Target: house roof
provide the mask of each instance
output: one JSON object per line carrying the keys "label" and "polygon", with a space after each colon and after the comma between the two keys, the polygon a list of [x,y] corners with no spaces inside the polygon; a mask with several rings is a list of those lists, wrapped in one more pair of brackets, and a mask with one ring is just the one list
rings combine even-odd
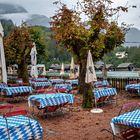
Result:
{"label": "house roof", "polygon": [[60,65],[58,64],[53,64],[49,67],[52,68],[54,68]]}
{"label": "house roof", "polygon": [[104,66],[101,64],[95,64],[95,68],[98,69],[102,68]]}
{"label": "house roof", "polygon": [[107,69],[111,67],[115,67],[114,66],[113,64],[106,64],[106,67]]}
{"label": "house roof", "polygon": [[131,63],[123,63],[119,65],[118,64],[117,68],[126,68],[130,66],[130,65],[134,65]]}

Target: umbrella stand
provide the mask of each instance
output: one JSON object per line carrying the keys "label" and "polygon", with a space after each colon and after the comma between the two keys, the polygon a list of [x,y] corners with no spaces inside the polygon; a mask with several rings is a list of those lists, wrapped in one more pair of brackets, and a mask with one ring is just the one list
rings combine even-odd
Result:
{"label": "umbrella stand", "polygon": [[96,96],[94,96],[95,100],[95,108],[91,109],[90,112],[93,113],[102,113],[104,111],[102,109],[98,108],[97,107],[97,103]]}

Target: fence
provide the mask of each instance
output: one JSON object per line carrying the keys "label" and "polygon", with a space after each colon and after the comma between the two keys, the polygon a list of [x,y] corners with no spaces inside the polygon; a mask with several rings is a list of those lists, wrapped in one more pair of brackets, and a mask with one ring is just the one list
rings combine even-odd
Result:
{"label": "fence", "polygon": [[[133,82],[136,83],[140,83],[140,78],[107,78],[108,81],[112,86],[113,87],[117,88],[119,90],[125,90],[125,86]],[[100,79],[100,78],[99,77],[99,79]]]}

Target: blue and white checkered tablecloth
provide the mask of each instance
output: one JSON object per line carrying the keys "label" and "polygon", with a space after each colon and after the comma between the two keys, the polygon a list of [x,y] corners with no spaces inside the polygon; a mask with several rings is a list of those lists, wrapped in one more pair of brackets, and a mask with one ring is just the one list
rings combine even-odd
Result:
{"label": "blue and white checkered tablecloth", "polygon": [[97,88],[99,89],[94,89],[93,92],[94,96],[95,95],[97,99],[101,97],[106,96],[117,95],[117,93],[116,88]]}
{"label": "blue and white checkered tablecloth", "polygon": [[40,87],[51,86],[51,82],[30,82],[31,85],[35,87]]}
{"label": "blue and white checkered tablecloth", "polygon": [[129,112],[119,116],[112,118],[112,123],[117,124],[123,124],[129,126],[140,128],[140,110],[134,110],[136,111]]}
{"label": "blue and white checkered tablecloth", "polygon": [[29,106],[32,106],[32,100],[34,100],[40,102],[40,106],[41,108],[45,108],[47,106],[53,106],[62,104],[68,102],[72,104],[74,103],[74,96],[71,94],[59,93],[55,93],[57,94],[46,94],[32,95],[28,97],[28,102]]}
{"label": "blue and white checkered tablecloth", "polygon": [[64,79],[50,79],[49,81],[53,84],[62,83],[64,82]]}
{"label": "blue and white checkered tablecloth", "polygon": [[[32,130],[31,129],[29,123],[29,119],[26,117],[21,115],[19,116],[15,116],[9,117],[7,118],[8,122],[8,126],[10,134],[10,136],[11,140],[20,140],[20,139],[24,140],[31,139],[31,138],[34,134],[34,138],[37,139],[41,139],[42,137],[42,128],[38,122],[36,120],[30,119]],[[7,132],[8,134],[6,127],[6,121],[1,115],[0,118],[0,140],[8,140],[8,136]],[[33,129],[33,133],[32,131]]]}
{"label": "blue and white checkered tablecloth", "polygon": [[126,92],[128,89],[134,89],[138,91],[138,94],[140,94],[140,83],[136,84],[132,84],[126,85],[125,90],[126,88]]}
{"label": "blue and white checkered tablecloth", "polygon": [[97,81],[93,83],[93,86],[96,87],[100,85],[105,86],[109,86],[109,82],[106,80],[102,80],[104,81]]}
{"label": "blue and white checkered tablecloth", "polygon": [[0,83],[0,89],[2,89],[6,87],[8,87],[8,85],[3,83]]}
{"label": "blue and white checkered tablecloth", "polygon": [[57,89],[62,88],[70,90],[68,91],[72,90],[72,85],[70,84],[56,84],[55,83],[54,88],[59,88]]}
{"label": "blue and white checkered tablecloth", "polygon": [[45,78],[34,78],[31,80],[38,81],[43,81],[41,82],[46,81],[49,79]]}
{"label": "blue and white checkered tablecloth", "polygon": [[78,79],[74,79],[76,80],[65,80],[66,84],[67,82],[72,84],[73,85],[78,85]]}
{"label": "blue and white checkered tablecloth", "polygon": [[32,92],[32,90],[33,90],[31,86],[20,86],[16,87],[5,87],[1,90],[4,92],[5,92],[7,96],[10,96],[18,93],[18,94],[26,92]]}

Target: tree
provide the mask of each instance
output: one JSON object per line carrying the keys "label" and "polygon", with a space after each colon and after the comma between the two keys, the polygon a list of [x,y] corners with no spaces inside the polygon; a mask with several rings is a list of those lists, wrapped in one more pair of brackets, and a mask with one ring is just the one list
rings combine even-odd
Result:
{"label": "tree", "polygon": [[[118,25],[116,21],[110,20],[108,19],[110,18],[120,10],[124,11],[128,11],[126,10],[128,9],[120,6],[116,8],[111,8],[111,0],[83,0],[81,4],[80,1],[77,6],[81,6],[82,7],[79,13],[77,10],[68,9],[67,6],[61,3],[60,2],[61,6],[60,8],[57,12],[52,18],[51,25],[52,25],[52,29],[54,32],[54,37],[60,47],[64,47],[75,56],[76,59],[80,66],[79,87],[78,86],[79,93],[83,94],[83,107],[92,107],[92,96],[91,85],[89,84],[85,84],[86,63],[87,55],[88,50],[91,50],[93,59],[95,61],[102,58],[105,53],[109,52],[115,48],[117,46],[118,46],[123,43],[125,34],[122,28],[118,27]],[[81,22],[80,14],[83,13],[86,15],[88,20],[85,23]]]}
{"label": "tree", "polygon": [[28,27],[24,26],[20,27],[18,27],[14,29],[14,31],[9,34],[10,35],[6,37],[4,41],[5,50],[6,60],[9,64],[14,63],[18,64],[18,77],[23,79],[23,82],[28,82],[28,78],[27,65],[30,59],[30,53],[31,49],[33,46],[32,38],[31,38]]}
{"label": "tree", "polygon": [[9,34],[12,30],[13,32],[13,30],[15,27],[12,21],[13,20],[1,19],[1,22],[4,29],[4,36],[10,35]]}
{"label": "tree", "polygon": [[47,62],[48,56],[48,42],[47,42],[48,40],[46,39],[47,33],[45,30],[46,29],[45,27],[37,26],[32,26],[29,31],[31,35],[31,37],[33,41],[34,42],[35,42],[37,50],[37,60],[39,64],[43,64],[41,63],[45,64]]}

